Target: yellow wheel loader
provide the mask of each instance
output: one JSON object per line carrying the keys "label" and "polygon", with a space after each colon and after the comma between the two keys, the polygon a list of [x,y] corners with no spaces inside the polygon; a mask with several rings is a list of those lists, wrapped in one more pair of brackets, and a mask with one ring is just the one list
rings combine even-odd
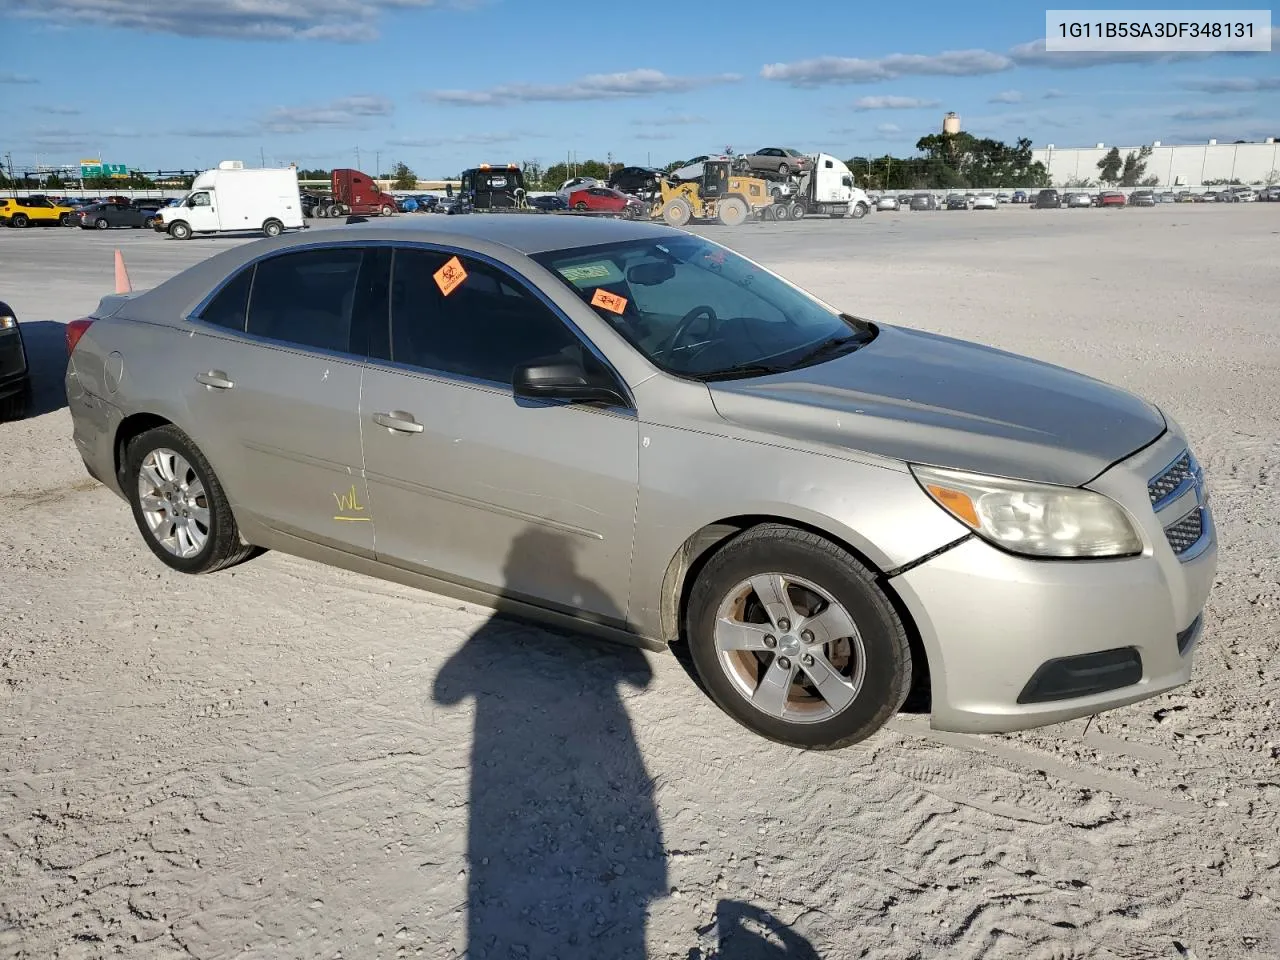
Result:
{"label": "yellow wheel loader", "polygon": [[714,221],[732,227],[757,216],[773,202],[766,182],[760,178],[732,175],[730,160],[708,159],[702,163],[702,174],[694,179],[682,180],[666,177],[660,181],[660,192],[651,214],[653,218],[660,218],[672,227],[682,227],[692,221]]}

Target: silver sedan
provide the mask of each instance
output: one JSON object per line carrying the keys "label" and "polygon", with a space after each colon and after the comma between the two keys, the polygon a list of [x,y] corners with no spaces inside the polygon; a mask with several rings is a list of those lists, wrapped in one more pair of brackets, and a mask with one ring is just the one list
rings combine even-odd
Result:
{"label": "silver sedan", "polygon": [[829,305],[716,242],[654,224],[567,217],[482,216],[381,224],[259,241],[223,252],[144,293],[106,296],[91,316],[69,324],[66,384],[76,446],[89,472],[129,503],[144,542],[169,567],[194,574],[217,571],[271,548],[658,650],[682,644],[719,707],[760,735],[802,748],[839,748],[873,735],[914,691],[931,696],[932,726],[947,731],[1009,731],[1071,719],[1156,695],[1187,682],[1216,565],[1216,537],[1202,473],[1178,424],[1138,396],[1060,368],[963,341],[862,319]]}

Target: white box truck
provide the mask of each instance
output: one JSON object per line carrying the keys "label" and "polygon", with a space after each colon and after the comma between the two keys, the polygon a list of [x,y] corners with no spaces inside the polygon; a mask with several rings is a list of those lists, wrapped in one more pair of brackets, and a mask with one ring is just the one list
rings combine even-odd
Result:
{"label": "white box truck", "polygon": [[204,171],[195,178],[190,192],[175,206],[161,208],[155,228],[177,239],[186,239],[197,233],[211,233],[259,231],[269,237],[277,236],[285,230],[304,227],[297,172],[294,168],[245,168],[242,161],[222,161],[216,169]]}

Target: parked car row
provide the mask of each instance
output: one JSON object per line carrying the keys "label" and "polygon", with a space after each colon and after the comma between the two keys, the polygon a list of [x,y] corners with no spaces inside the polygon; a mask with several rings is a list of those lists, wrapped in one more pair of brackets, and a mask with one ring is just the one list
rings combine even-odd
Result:
{"label": "parked car row", "polygon": [[114,227],[151,227],[159,209],[174,202],[159,198],[132,198],[121,196],[110,196],[103,198],[67,198],[33,195],[20,198],[0,198],[0,223],[16,228],[35,226],[79,226],[86,229],[106,229]]}

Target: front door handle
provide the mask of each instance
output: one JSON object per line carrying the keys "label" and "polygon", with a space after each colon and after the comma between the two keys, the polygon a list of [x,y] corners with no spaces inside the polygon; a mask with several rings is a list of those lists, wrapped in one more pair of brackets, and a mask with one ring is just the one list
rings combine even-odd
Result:
{"label": "front door handle", "polygon": [[210,388],[221,389],[231,389],[234,385],[234,381],[228,378],[224,372],[219,370],[211,370],[205,373],[197,374],[195,378],[198,382]]}
{"label": "front door handle", "polygon": [[411,414],[403,411],[394,411],[389,413],[376,413],[372,415],[372,420],[379,425],[395,431],[407,433],[422,433],[425,425],[416,421]]}

